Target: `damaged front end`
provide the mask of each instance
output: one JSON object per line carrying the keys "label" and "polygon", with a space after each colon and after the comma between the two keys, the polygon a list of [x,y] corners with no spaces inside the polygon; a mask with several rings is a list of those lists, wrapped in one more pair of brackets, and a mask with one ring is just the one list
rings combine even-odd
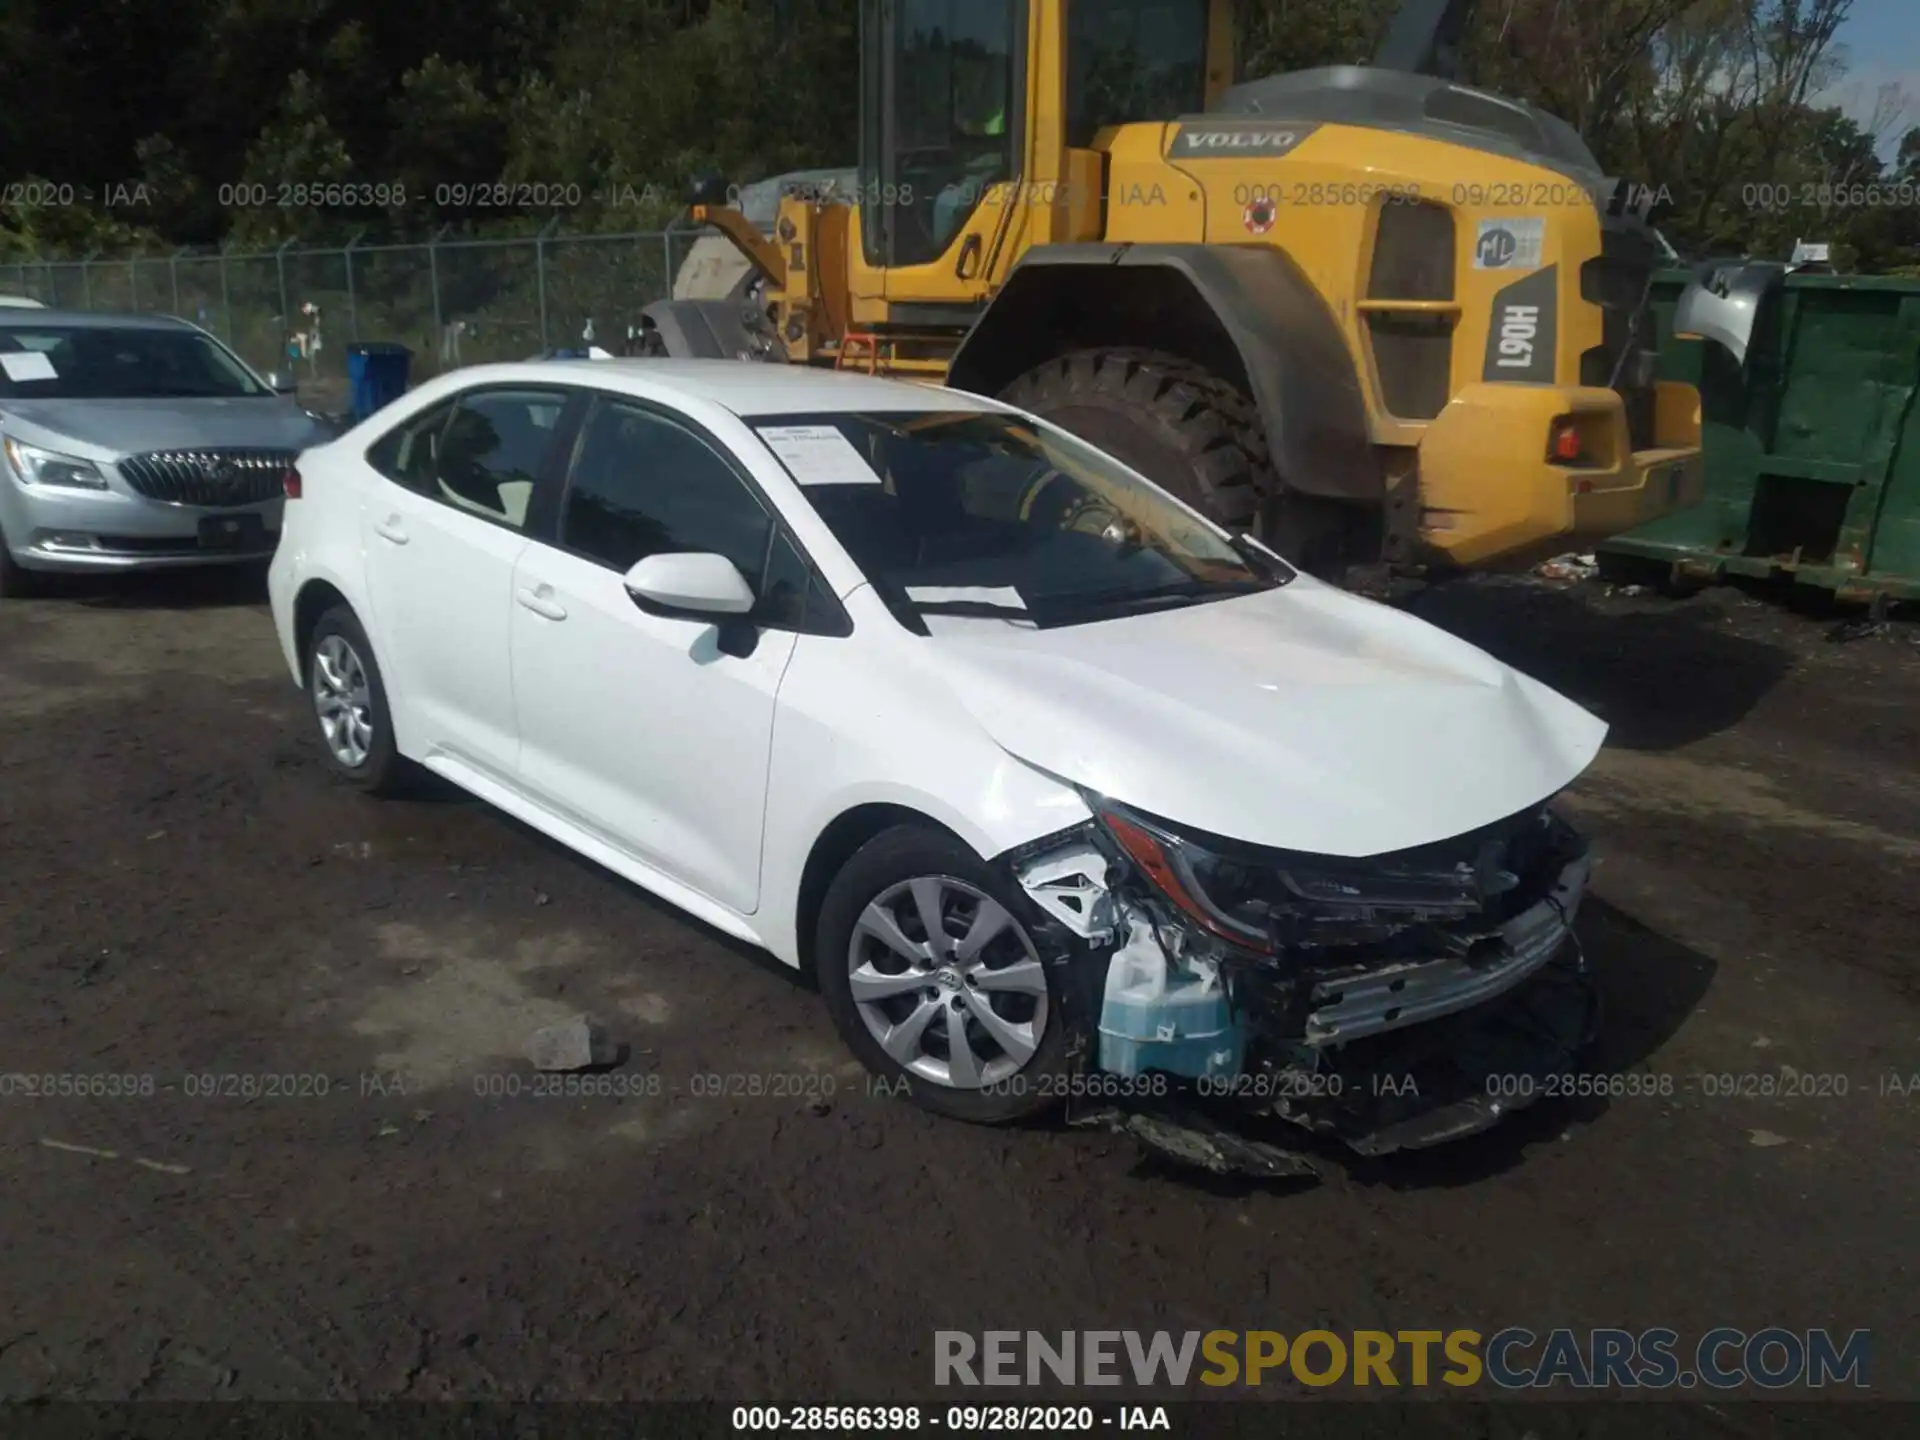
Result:
{"label": "damaged front end", "polygon": [[1056,943],[1050,947],[1086,1070],[1156,1085],[1088,1086],[1088,1093],[1129,1097],[1093,1118],[1128,1130],[1163,1155],[1216,1170],[1308,1174],[1311,1161],[1240,1132],[1235,1117],[1271,1116],[1367,1156],[1423,1148],[1487,1128],[1546,1088],[1538,1082],[1569,1067],[1597,1027],[1597,996],[1572,928],[1592,866],[1586,842],[1545,804],[1447,841],[1363,860],[1275,851],[1189,831],[1092,796],[1096,821],[1005,857]]}

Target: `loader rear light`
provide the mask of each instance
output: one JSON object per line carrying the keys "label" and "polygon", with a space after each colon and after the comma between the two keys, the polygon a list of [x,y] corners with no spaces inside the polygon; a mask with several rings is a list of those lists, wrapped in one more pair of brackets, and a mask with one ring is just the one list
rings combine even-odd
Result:
{"label": "loader rear light", "polygon": [[297,500],[303,497],[303,479],[297,468],[289,465],[284,472],[282,478],[283,493],[287,500]]}
{"label": "loader rear light", "polygon": [[1572,418],[1563,418],[1554,422],[1550,431],[1549,458],[1556,463],[1570,465],[1579,464],[1584,459],[1584,442],[1578,426]]}

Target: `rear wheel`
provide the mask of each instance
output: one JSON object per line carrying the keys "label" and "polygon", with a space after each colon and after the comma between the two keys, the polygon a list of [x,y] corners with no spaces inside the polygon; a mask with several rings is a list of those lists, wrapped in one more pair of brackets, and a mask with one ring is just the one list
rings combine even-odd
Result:
{"label": "rear wheel", "polygon": [[400,793],[407,777],[407,765],[396,748],[383,680],[372,647],[353,612],[342,604],[326,611],[315,625],[304,658],[309,698],[329,764],[336,773],[361,790],[380,796]]}
{"label": "rear wheel", "polygon": [[1265,432],[1252,402],[1231,383],[1184,359],[1145,349],[1117,348],[1073,352],[1027,372],[1001,391],[1000,399],[1048,420],[1118,458],[1226,528],[1250,531],[1308,572],[1336,580],[1356,558],[1354,536],[1366,530],[1366,516],[1355,507],[1288,490],[1273,470]]}

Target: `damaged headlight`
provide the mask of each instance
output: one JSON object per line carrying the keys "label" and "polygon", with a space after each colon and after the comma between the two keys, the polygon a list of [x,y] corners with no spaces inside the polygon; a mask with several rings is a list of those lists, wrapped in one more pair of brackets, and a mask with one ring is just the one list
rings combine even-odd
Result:
{"label": "damaged headlight", "polygon": [[1522,885],[1522,877],[1510,868],[1518,832],[1549,824],[1544,810],[1517,818],[1514,824],[1398,855],[1353,860],[1269,850],[1183,833],[1104,800],[1094,806],[1110,838],[1164,896],[1207,932],[1238,946],[1274,955],[1302,945],[1322,946],[1371,943],[1423,924],[1445,924],[1488,914],[1490,906]]}

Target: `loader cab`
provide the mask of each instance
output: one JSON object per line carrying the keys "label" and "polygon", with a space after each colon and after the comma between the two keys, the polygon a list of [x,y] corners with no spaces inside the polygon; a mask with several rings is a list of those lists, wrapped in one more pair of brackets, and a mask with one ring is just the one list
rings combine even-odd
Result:
{"label": "loader cab", "polygon": [[1230,36],[1230,0],[865,0],[862,22],[861,246],[867,265],[887,271],[941,265],[949,284],[982,274],[980,251],[996,238],[1008,200],[995,186],[1043,178],[1057,184],[1064,148],[1089,148],[1102,127],[1163,119],[1202,110],[1210,94],[1209,79],[1231,72],[1220,53]]}
{"label": "loader cab", "polygon": [[863,19],[862,243],[870,265],[890,267],[929,264],[942,258],[988,187],[1018,174],[1023,143],[1028,0],[868,0]]}

